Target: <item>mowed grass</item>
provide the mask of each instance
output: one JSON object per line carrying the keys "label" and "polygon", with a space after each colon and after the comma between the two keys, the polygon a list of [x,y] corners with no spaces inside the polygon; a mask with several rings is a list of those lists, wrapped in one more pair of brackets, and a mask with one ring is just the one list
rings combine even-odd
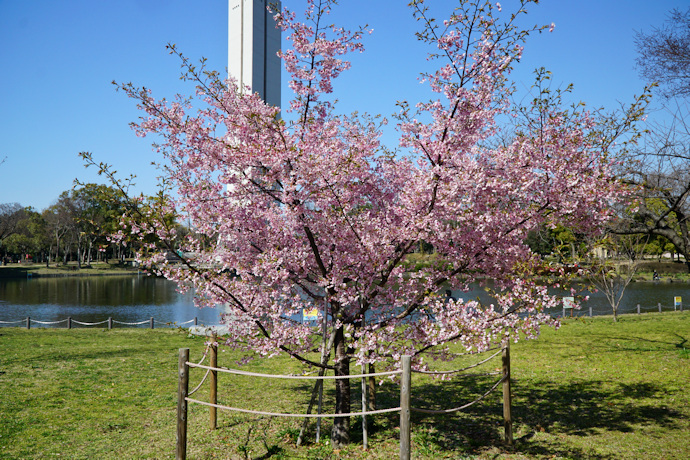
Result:
{"label": "mowed grass", "polygon": [[[412,457],[423,459],[450,458],[522,459],[537,458],[610,459],[690,459],[690,313],[671,312],[662,314],[624,315],[617,324],[608,317],[567,320],[559,331],[544,330],[540,339],[512,345],[513,413],[516,444],[514,450],[502,445],[502,411],[500,390],[463,413],[430,416],[412,413]],[[201,360],[205,347],[204,338],[189,338],[185,331],[134,329],[40,329],[0,328],[0,458],[65,458],[92,459],[175,458],[177,366],[179,348],[190,348],[192,362]],[[323,420],[320,443],[315,442],[312,422],[302,447],[294,444],[303,420],[250,415],[218,411],[218,430],[209,431],[209,409],[204,406],[189,404],[188,458],[255,458],[372,458],[398,458],[398,414],[377,416],[370,424],[369,451],[362,450],[360,419],[352,418],[352,446],[336,452],[328,442],[331,421]],[[268,380],[219,374],[219,402],[231,406],[275,412],[305,412],[313,381]],[[413,375],[413,407],[448,408],[463,405],[488,389],[499,376],[456,378],[443,382],[417,374]],[[256,359],[242,369],[275,374],[299,374],[310,370],[288,358]],[[400,391],[396,383],[386,380],[378,389],[378,407],[396,407]],[[228,350],[219,352],[219,366],[235,367],[242,354]],[[330,380],[325,390],[325,412],[333,411],[333,386]],[[433,369],[454,369],[469,361],[463,358],[451,363],[430,363]],[[359,410],[360,381],[352,380],[353,410]],[[192,369],[190,391],[200,382],[204,371]],[[500,358],[481,366],[479,372],[500,369]],[[209,392],[206,384],[193,397],[206,401]]]}

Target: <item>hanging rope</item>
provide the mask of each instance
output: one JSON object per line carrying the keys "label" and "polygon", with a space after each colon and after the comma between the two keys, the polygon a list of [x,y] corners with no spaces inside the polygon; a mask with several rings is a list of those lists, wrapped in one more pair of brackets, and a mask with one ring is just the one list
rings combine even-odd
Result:
{"label": "hanging rope", "polygon": [[338,417],[345,417],[369,415],[373,415],[394,412],[399,412],[401,408],[399,406],[394,408],[384,409],[372,411],[358,412],[335,414],[305,414],[279,413],[249,410],[214,404],[185,397],[186,401],[226,410],[251,414],[256,415],[272,416],[291,417],[303,418],[306,417],[312,418],[325,417],[329,417],[333,418]]}
{"label": "hanging rope", "polygon": [[[211,371],[212,370],[208,369],[205,374],[200,383],[192,391],[188,393],[188,396],[190,396],[196,392],[203,384]],[[205,350],[204,351],[201,359],[197,365],[201,365],[201,364],[205,359],[212,344],[208,343]]]}
{"label": "hanging rope", "polygon": [[423,409],[411,407],[410,410],[414,412],[429,414],[446,414],[460,411],[465,409],[483,400],[490,394],[504,381],[506,377],[502,377],[488,391],[478,398],[473,401],[462,406],[451,409],[439,410],[435,410]]}
{"label": "hanging rope", "polygon": [[459,369],[447,371],[430,371],[416,370],[412,370],[412,372],[423,374],[432,375],[446,375],[458,373],[477,367],[487,362],[501,353],[502,349],[482,361],[476,363],[467,367]]}
{"label": "hanging rope", "polygon": [[221,367],[213,368],[208,366],[200,365],[193,363],[187,362],[188,367],[195,367],[205,369],[214,370],[227,373],[246,376],[270,378],[291,379],[316,380],[319,379],[342,379],[357,378],[375,376],[384,376],[401,374],[401,370],[376,373],[340,376],[314,376],[292,375],[285,375],[265,374],[242,371]]}
{"label": "hanging rope", "polygon": [[50,322],[34,320],[32,318],[31,322],[48,325],[49,324],[57,324],[65,322],[67,322],[67,319],[58,321],[54,321]]}

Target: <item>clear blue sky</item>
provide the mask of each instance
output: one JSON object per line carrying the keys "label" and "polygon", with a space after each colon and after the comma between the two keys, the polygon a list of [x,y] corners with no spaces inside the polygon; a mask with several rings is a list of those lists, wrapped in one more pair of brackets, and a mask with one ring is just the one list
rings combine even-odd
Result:
{"label": "clear blue sky", "polygon": [[[77,152],[91,151],[96,160],[114,164],[121,174],[137,174],[139,190],[152,194],[157,171],[149,165],[158,158],[150,149],[150,140],[137,138],[127,125],[139,117],[134,102],[115,90],[110,81],[131,82],[151,88],[157,98],[191,90],[179,81],[179,62],[165,51],[166,42],[175,43],[189,58],[207,57],[210,67],[223,72],[227,64],[227,0],[0,0],[0,159],[7,158],[0,168],[0,203],[15,202],[41,210],[50,205],[62,191],[70,189],[76,177],[84,181],[99,181],[93,170],[85,170]],[[594,106],[614,107],[618,101],[629,101],[644,88],[634,67],[635,54],[633,32],[661,25],[670,9],[690,7],[689,0],[544,0],[527,17],[528,23],[556,23],[554,32],[531,37],[516,76],[528,86],[533,68],[543,66],[553,71],[555,83],[575,83],[575,97]],[[394,112],[396,99],[418,100],[420,88],[416,80],[426,51],[413,38],[417,27],[404,0],[342,0],[332,19],[347,25],[368,24],[375,32],[365,38],[366,53],[353,58],[353,67],[336,85],[344,111],[358,110],[389,115]],[[300,11],[303,1],[283,0],[283,5]],[[503,8],[509,10],[516,0],[502,0]],[[434,3],[455,4],[449,0],[430,0]]]}

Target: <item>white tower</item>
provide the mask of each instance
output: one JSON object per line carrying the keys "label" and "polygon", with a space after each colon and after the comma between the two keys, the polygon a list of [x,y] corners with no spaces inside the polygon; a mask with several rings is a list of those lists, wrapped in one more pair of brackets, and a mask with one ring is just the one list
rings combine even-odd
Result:
{"label": "white tower", "polygon": [[279,10],[282,3],[278,0],[229,0],[228,37],[228,69],[229,75],[235,78],[241,86],[247,85],[261,96],[266,103],[275,106],[281,106],[281,63],[277,54],[280,49],[281,39],[281,31],[276,26],[273,16],[267,9],[267,5],[276,5]]}

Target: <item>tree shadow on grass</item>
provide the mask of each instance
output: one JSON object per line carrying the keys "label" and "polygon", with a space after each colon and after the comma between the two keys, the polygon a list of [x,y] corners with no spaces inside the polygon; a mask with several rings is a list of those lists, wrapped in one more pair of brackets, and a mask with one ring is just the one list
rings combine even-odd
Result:
{"label": "tree shadow on grass", "polygon": [[[516,439],[514,449],[507,449],[503,439],[503,414],[501,386],[484,400],[460,412],[441,415],[430,415],[413,412],[411,419],[412,456],[424,458],[515,452],[528,455],[557,456],[578,459],[611,460],[616,457],[568,445],[567,438],[554,441],[533,439],[535,433],[543,432],[560,437],[587,437],[603,431],[625,433],[633,432],[639,425],[652,425],[670,430],[679,428],[685,415],[664,405],[662,398],[668,392],[662,385],[647,382],[631,384],[598,380],[559,383],[512,380],[513,399],[512,414]],[[427,409],[448,409],[468,403],[486,392],[501,376],[458,378],[444,382],[423,378],[414,378],[411,407]],[[398,438],[399,413],[392,413],[368,418],[369,432],[372,440]],[[400,391],[398,384],[387,382],[377,388],[377,409],[399,406]],[[361,443],[361,417],[352,417],[351,440],[355,443]],[[327,387],[324,392],[324,413],[332,412],[333,389]],[[306,407],[311,389],[311,384],[300,384],[291,390],[305,396],[303,402]],[[352,410],[359,410],[360,393],[353,383],[352,390]],[[322,427],[322,435],[329,437],[331,419],[326,419]],[[313,422],[304,441],[307,447],[313,443]]]}
{"label": "tree shadow on grass", "polygon": [[[515,451],[533,455],[564,456],[581,459],[607,459],[612,457],[568,447],[530,440],[537,431],[569,436],[589,436],[602,431],[627,433],[634,431],[637,425],[654,425],[668,429],[676,429],[685,415],[664,405],[659,399],[666,391],[664,387],[653,383],[628,384],[621,382],[607,382],[593,380],[575,383],[522,383],[514,380],[512,389],[514,395],[512,413],[514,427],[522,436],[516,440]],[[461,412],[445,415],[412,414],[412,449],[430,452],[475,454],[504,448],[502,395],[500,385],[497,391],[482,401]],[[488,390],[497,378],[476,377],[446,382],[414,383],[412,390],[412,407],[432,409],[448,409],[471,401]]]}

